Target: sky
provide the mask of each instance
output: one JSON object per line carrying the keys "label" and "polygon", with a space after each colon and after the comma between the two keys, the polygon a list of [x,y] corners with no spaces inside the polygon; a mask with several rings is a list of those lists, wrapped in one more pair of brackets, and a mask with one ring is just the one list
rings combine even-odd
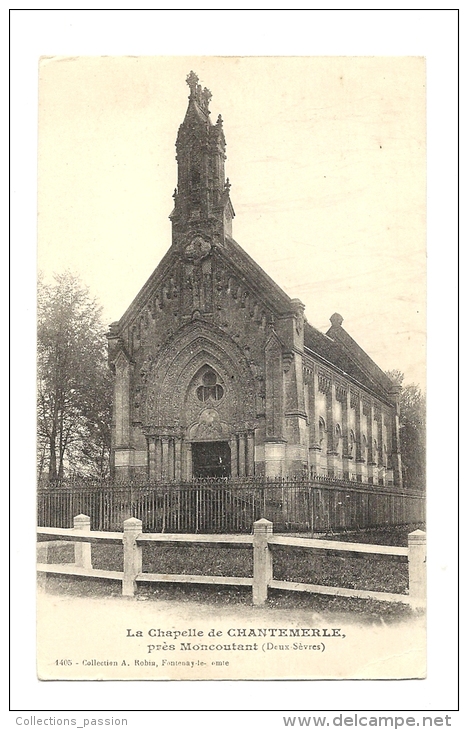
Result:
{"label": "sky", "polygon": [[48,279],[67,268],[78,274],[102,305],[105,322],[118,321],[171,244],[172,193],[176,183],[175,138],[187,106],[188,88],[184,80],[192,68],[212,93],[211,120],[222,114],[227,144],[226,173],[231,183],[231,197],[236,214],[232,236],[290,296],[303,300],[309,323],[326,332],[331,314],[338,311],[344,318],[344,327],[383,370],[398,369],[405,373],[405,382],[425,383],[425,60],[420,57],[243,57],[54,56],[41,59],[39,77],[38,209],[38,265]]}

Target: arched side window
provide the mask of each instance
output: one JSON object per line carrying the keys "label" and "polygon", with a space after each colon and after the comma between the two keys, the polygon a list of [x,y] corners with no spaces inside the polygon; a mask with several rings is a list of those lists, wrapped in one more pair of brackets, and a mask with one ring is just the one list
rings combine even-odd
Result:
{"label": "arched side window", "polygon": [[335,426],[334,451],[339,453],[341,452],[342,434],[341,428],[338,422]]}
{"label": "arched side window", "polygon": [[361,442],[362,444],[361,451],[362,455],[362,459],[367,460],[367,446],[368,444],[367,439],[365,434],[362,434]]}
{"label": "arched side window", "polygon": [[391,460],[391,456],[388,452],[387,444],[385,443],[384,442],[383,451],[383,461],[384,465],[387,469],[391,469],[392,467]]}
{"label": "arched side window", "polygon": [[348,451],[349,455],[354,457],[355,453],[355,448],[356,440],[354,432],[351,428],[349,434],[348,447]]}
{"label": "arched side window", "polygon": [[319,419],[319,445],[322,447],[326,442],[325,443],[326,435],[326,425],[324,420],[321,416]]}

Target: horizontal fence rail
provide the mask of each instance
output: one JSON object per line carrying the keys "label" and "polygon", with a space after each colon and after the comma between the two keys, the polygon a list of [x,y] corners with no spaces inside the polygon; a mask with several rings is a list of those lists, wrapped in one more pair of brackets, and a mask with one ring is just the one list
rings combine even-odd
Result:
{"label": "horizontal fence rail", "polygon": [[[278,535],[273,535],[268,539],[269,544],[294,547],[328,550],[337,550],[337,541],[310,539],[299,537],[298,538]],[[362,543],[340,542],[340,550],[346,552],[365,553],[387,555],[407,556],[409,548],[383,545],[375,545]]]}
{"label": "horizontal fence rail", "polygon": [[[139,582],[161,582],[240,586],[252,586],[253,605],[263,605],[267,601],[269,588],[280,590],[295,591],[409,604],[414,608],[424,607],[426,592],[426,535],[420,529],[408,534],[408,547],[374,545],[324,540],[324,541],[286,536],[273,535],[273,524],[264,518],[253,523],[253,535],[216,535],[142,534],[142,521],[135,518],[125,519],[123,533],[110,533],[91,531],[90,518],[84,514],[74,517],[74,529],[38,527],[37,532],[43,539],[56,538],[74,542],[74,564],[48,564],[47,559],[47,542],[45,542],[45,562],[38,563],[38,572],[118,580],[122,582],[122,595],[134,597]],[[288,546],[296,548],[370,553],[408,557],[409,589],[407,595],[288,581],[275,580],[273,574],[273,552],[271,547],[275,545]],[[220,545],[253,548],[253,578],[237,576],[143,573],[143,546],[151,542]],[[124,570],[120,571],[94,569],[92,565],[91,546],[92,542],[99,543],[123,544]]]}
{"label": "horizontal fence rail", "polygon": [[44,526],[70,528],[74,515],[80,513],[90,514],[93,530],[115,531],[129,516],[142,520],[144,531],[167,533],[237,533],[250,532],[252,523],[261,518],[272,520],[278,530],[284,532],[326,532],[423,523],[425,518],[424,495],[419,492],[379,485],[354,482],[322,477],[307,480],[293,479],[279,479],[267,480],[252,478],[244,480],[211,479],[188,482],[171,482],[156,485],[142,484],[108,484],[72,481],[66,485],[38,489],[38,525]]}

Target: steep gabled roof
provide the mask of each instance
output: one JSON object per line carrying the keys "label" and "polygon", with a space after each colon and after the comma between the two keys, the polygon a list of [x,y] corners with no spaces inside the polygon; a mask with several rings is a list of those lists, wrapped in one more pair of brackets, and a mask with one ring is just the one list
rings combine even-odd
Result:
{"label": "steep gabled roof", "polygon": [[[346,331],[342,327],[342,318],[336,314],[331,317],[332,325],[325,335],[306,321],[304,331],[304,346],[311,356],[316,357],[339,372],[346,375],[365,388],[383,397],[387,397],[393,383]],[[227,268],[255,293],[259,300],[279,315],[291,311],[293,301],[244,250],[234,239],[226,236],[224,246],[217,249],[217,253],[223,261]],[[119,326],[123,328],[129,324],[134,316],[138,314],[152,296],[152,292],[159,286],[170,269],[179,260],[179,254],[172,245],[119,321]]]}
{"label": "steep gabled roof", "polygon": [[389,392],[393,385],[392,381],[385,374],[341,326],[342,318],[340,317],[341,322],[337,325],[337,319],[325,335],[306,322],[304,333],[304,344],[311,355],[316,356],[326,364],[330,365],[344,374],[349,376],[357,383],[381,396],[388,398]]}
{"label": "steep gabled roof", "polygon": [[376,383],[387,393],[395,385],[391,380],[376,364],[369,356],[346,331],[342,326],[343,319],[340,314],[334,313],[330,319],[332,324],[326,335],[336,342],[352,361]]}
{"label": "steep gabled roof", "polygon": [[225,257],[227,262],[234,264],[245,278],[249,285],[261,300],[270,305],[274,311],[280,314],[291,311],[292,304],[292,300],[232,237],[225,236],[225,249],[220,253]]}
{"label": "steep gabled roof", "polygon": [[127,326],[133,317],[141,311],[148,299],[150,299],[152,292],[164,278],[171,266],[177,259],[177,255],[172,246],[171,246],[146,282],[118,322],[120,328]]}
{"label": "steep gabled roof", "polygon": [[[263,270],[241,247],[234,239],[226,237],[225,246],[217,249],[217,253],[223,261],[227,268],[253,291],[260,301],[271,308],[276,314],[283,314],[291,309],[291,299]],[[179,254],[172,245],[119,321],[120,328],[129,324],[131,320],[144,306],[147,300],[151,298],[151,294],[160,284],[171,267],[179,258]]]}

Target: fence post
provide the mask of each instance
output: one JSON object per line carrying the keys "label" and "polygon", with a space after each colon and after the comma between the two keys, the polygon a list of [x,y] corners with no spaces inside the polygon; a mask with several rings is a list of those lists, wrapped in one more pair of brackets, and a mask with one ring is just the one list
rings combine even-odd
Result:
{"label": "fence post", "polygon": [[134,517],[124,520],[123,527],[124,527],[123,540],[124,562],[124,573],[122,585],[122,594],[125,596],[134,596],[136,585],[135,576],[142,572],[142,547],[138,545],[136,541],[138,536],[142,533],[142,521]]}
{"label": "fence post", "polygon": [[[88,542],[76,542],[74,545],[74,560],[76,567],[88,569],[92,569],[91,548],[91,544]],[[73,518],[73,529],[91,531],[91,522],[90,517],[83,514],[79,514]]]}
{"label": "fence post", "polygon": [[426,598],[426,533],[420,530],[416,530],[408,535],[408,557],[409,579],[409,594],[413,608],[421,607],[425,606]]}
{"label": "fence post", "polygon": [[272,554],[268,544],[268,536],[272,534],[273,530],[273,523],[264,518],[255,521],[253,527],[254,531],[253,540],[253,605],[264,605],[268,596],[268,585],[272,578]]}

